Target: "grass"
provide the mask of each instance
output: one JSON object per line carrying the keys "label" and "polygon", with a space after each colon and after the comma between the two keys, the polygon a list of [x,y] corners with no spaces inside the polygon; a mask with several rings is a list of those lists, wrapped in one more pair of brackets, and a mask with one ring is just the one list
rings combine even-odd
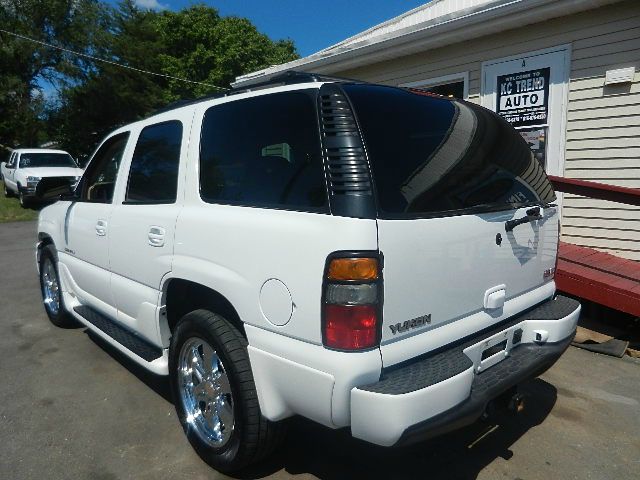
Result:
{"label": "grass", "polygon": [[4,191],[4,186],[3,182],[0,182],[0,223],[19,221],[28,221],[37,219],[39,212],[37,208],[22,208],[19,203],[18,199],[14,197],[6,198],[2,192]]}

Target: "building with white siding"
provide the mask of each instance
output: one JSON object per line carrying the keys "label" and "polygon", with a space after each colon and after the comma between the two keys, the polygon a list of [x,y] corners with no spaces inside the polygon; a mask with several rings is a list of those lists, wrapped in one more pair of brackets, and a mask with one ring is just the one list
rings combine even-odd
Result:
{"label": "building with white siding", "polygon": [[[640,189],[640,0],[434,0],[426,4],[307,57],[237,78],[236,86],[241,86],[283,71],[293,69],[352,78],[385,84],[419,87],[477,102],[501,114],[520,131],[550,174]],[[623,257],[640,260],[640,208],[565,194],[561,199],[563,210],[562,236],[567,242],[596,248]]]}

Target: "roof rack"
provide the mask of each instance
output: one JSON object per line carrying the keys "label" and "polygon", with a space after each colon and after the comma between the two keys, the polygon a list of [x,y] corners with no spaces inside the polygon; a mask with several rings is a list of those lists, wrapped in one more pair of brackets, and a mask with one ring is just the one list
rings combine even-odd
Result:
{"label": "roof rack", "polygon": [[259,77],[243,81],[240,87],[234,87],[234,91],[237,90],[248,91],[259,88],[280,84],[284,85],[291,84],[313,82],[356,82],[361,83],[361,81],[310,72],[306,72],[293,70],[288,70],[267,78]]}
{"label": "roof rack", "polygon": [[239,94],[270,87],[280,85],[287,85],[300,83],[317,82],[346,82],[363,83],[362,81],[346,78],[336,77],[314,73],[290,70],[277,74],[267,79],[256,81],[252,83],[244,82],[241,87],[234,87],[227,92],[214,94],[189,100],[185,99],[176,101],[169,104],[154,111],[152,115],[166,112],[171,110],[205,101]]}

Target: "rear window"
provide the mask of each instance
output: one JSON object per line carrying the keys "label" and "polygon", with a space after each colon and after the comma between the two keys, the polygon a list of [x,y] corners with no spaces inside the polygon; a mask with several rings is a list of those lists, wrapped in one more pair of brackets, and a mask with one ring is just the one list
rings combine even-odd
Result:
{"label": "rear window", "polygon": [[527,144],[511,126],[493,112],[471,103],[398,88],[373,85],[345,85],[345,89],[355,109],[362,131],[372,168],[380,213],[392,216],[411,216],[472,213],[517,208],[528,204],[547,203],[555,199],[555,195],[541,165],[533,156]]}

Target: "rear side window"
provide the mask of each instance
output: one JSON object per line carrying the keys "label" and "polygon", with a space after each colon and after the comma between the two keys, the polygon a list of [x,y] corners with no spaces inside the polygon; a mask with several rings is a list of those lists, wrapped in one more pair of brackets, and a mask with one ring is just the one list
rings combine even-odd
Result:
{"label": "rear side window", "polygon": [[162,123],[145,127],[140,133],[132,159],[125,203],[172,203],[176,201],[181,141],[183,128],[180,121],[169,121]]}
{"label": "rear side window", "polygon": [[461,101],[403,89],[373,85],[345,85],[345,89],[354,106],[362,131],[372,168],[380,212],[393,217],[470,213],[515,208],[528,204],[554,201],[555,195],[541,165],[533,156],[527,144],[515,130],[496,114],[479,106]]}
{"label": "rear side window", "polygon": [[324,210],[327,200],[320,146],[315,102],[317,90],[276,93],[227,103],[211,107],[204,116],[201,138],[200,159],[200,190],[202,199],[207,202],[256,206],[270,206],[298,210]]}

